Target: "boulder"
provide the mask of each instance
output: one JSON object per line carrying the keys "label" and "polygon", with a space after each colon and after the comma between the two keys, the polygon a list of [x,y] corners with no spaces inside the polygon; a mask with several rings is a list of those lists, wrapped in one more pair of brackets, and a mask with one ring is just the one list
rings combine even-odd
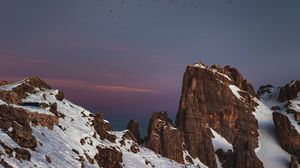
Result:
{"label": "boulder", "polygon": [[97,146],[98,153],[96,154],[94,158],[97,162],[100,167],[107,168],[122,168],[122,153],[116,150],[117,149],[109,148],[103,148],[99,146]]}

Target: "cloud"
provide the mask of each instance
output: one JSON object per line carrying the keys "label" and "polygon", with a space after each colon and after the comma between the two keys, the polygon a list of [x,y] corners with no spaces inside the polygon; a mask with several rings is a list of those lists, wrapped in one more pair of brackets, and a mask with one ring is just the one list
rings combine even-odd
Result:
{"label": "cloud", "polygon": [[0,52],[0,65],[8,65],[12,66],[15,65],[40,65],[51,64],[54,62],[52,61],[47,59],[31,58],[20,58],[13,56],[2,56]]}
{"label": "cloud", "polygon": [[83,89],[95,91],[100,91],[121,92],[140,93],[158,94],[159,92],[159,91],[151,89],[135,87],[124,86],[120,85],[103,85],[89,82],[80,80],[76,80],[58,79],[45,79],[45,81],[49,84],[57,87],[72,88],[79,89]]}

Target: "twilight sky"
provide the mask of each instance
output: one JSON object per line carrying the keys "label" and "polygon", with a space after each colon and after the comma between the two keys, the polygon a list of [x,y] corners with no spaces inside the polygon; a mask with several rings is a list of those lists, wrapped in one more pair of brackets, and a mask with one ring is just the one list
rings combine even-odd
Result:
{"label": "twilight sky", "polygon": [[173,115],[177,112],[179,98],[181,90],[181,81],[186,65],[200,60],[208,64],[231,65],[237,67],[256,88],[260,85],[270,83],[277,85],[282,85],[293,79],[300,79],[300,0],[234,0],[230,1],[204,0],[46,0],[1,0],[0,5],[0,79],[18,80],[28,76],[40,76],[54,87],[64,91],[67,98],[85,107],[94,112],[104,112],[107,119],[114,118],[126,119],[135,118],[142,119],[150,116],[153,111],[165,110]]}

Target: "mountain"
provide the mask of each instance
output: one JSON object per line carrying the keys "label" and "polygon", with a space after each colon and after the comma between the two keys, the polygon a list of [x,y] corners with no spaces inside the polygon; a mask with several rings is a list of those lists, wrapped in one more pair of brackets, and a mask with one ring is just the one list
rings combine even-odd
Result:
{"label": "mountain", "polygon": [[42,167],[99,167],[110,168],[127,167],[131,168],[156,167],[171,168],[175,167],[244,168],[282,168],[286,167],[295,168],[299,166],[298,161],[300,154],[300,100],[300,81],[293,81],[282,87],[275,87],[271,85],[265,85],[260,87],[257,94],[252,86],[237,69],[229,66],[222,67],[218,65],[208,66],[199,62],[187,66],[183,79],[182,91],[175,123],[168,117],[167,112],[154,112],[150,120],[146,137],[141,137],[139,130],[139,123],[135,120],[130,120],[126,131],[111,131],[112,126],[101,113],[94,114],[83,108],[67,100],[63,92],[52,88],[39,78],[35,77],[28,78],[16,83],[0,82],[0,167]]}
{"label": "mountain", "polygon": [[297,123],[300,122],[300,81],[293,81],[283,87],[274,87],[270,85],[262,86],[256,95],[252,86],[235,68],[228,66],[223,67],[216,65],[208,66],[200,62],[188,66],[184,74],[181,98],[175,124],[172,124],[166,113],[154,113],[149,126],[148,135],[145,146],[162,155],[175,160],[180,163],[188,163],[196,164],[200,162],[211,168],[223,167],[224,168],[253,168],[272,167],[276,168],[291,167],[298,167],[299,147],[299,134],[300,128]]}
{"label": "mountain", "polygon": [[64,98],[63,92],[53,89],[39,78],[28,78],[16,83],[12,83],[2,82],[0,88],[0,163],[1,167],[12,167],[16,168],[31,167],[67,167],[71,168],[78,167],[103,167],[107,168],[130,167],[183,167],[183,165],[162,157],[147,148],[138,145],[137,140],[130,131],[115,132],[111,131],[111,124],[105,120],[102,113],[94,114],[83,108],[70,102]]}

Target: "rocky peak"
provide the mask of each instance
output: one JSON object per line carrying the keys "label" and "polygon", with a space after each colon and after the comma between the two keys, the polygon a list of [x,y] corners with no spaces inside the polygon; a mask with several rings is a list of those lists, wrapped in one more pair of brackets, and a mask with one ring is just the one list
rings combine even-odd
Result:
{"label": "rocky peak", "polygon": [[148,128],[148,137],[147,135],[145,146],[150,149],[157,153],[176,161],[180,163],[184,163],[183,154],[183,139],[182,132],[174,127],[172,122],[169,118],[167,112],[156,112],[152,114],[152,118],[150,120]]}
{"label": "rocky peak", "polygon": [[95,115],[93,123],[95,130],[102,140],[106,139],[110,141],[111,142],[115,142],[116,137],[114,137],[116,136],[112,134],[108,131],[111,131],[112,127],[112,126],[109,122],[104,119],[104,117],[103,113],[96,113],[96,117]]}
{"label": "rocky peak", "polygon": [[139,145],[142,141],[142,139],[140,135],[139,128],[139,122],[136,120],[130,120],[127,126],[127,128],[130,132],[131,130],[131,132],[135,138],[138,144],[139,142]]}
{"label": "rocky peak", "polygon": [[254,88],[253,87],[242,75],[236,68],[229,66],[228,65],[223,67],[220,65],[215,64],[211,66],[210,67],[201,62],[199,62],[192,65],[188,65],[191,67],[195,67],[209,70],[219,75],[221,75],[232,81],[232,85],[233,84],[242,90],[247,92],[251,95],[254,96],[255,94]]}
{"label": "rocky peak", "polygon": [[0,98],[5,101],[11,103],[16,104],[20,104],[22,99],[26,98],[29,94],[33,94],[39,91],[40,90],[51,89],[51,87],[38,77],[29,77],[17,83],[13,84],[9,82],[2,82],[2,84],[0,86]]}
{"label": "rocky peak", "polygon": [[[221,154],[219,159],[228,167],[234,167],[239,168],[250,167],[258,168],[263,167],[261,162],[257,157],[254,151],[258,146],[258,141],[257,122],[253,114],[257,105],[254,100],[254,89],[235,68],[229,66],[223,67],[216,65],[208,66],[200,62],[195,64],[187,66],[183,79],[182,92],[179,106],[179,110],[176,116],[176,128],[168,117],[166,112],[153,113],[148,129],[148,136],[146,142],[146,146],[152,150],[176,161],[195,164],[195,160],[199,159],[202,163],[211,168],[217,168],[216,153],[212,140],[213,136],[211,130],[212,129],[225,138],[233,146],[233,150],[225,151],[218,149]],[[166,148],[173,152],[165,152]]]}
{"label": "rocky peak", "polygon": [[50,89],[52,88],[41,79],[37,77],[29,77],[23,80],[24,85],[25,84],[27,84],[33,87],[43,89]]}

